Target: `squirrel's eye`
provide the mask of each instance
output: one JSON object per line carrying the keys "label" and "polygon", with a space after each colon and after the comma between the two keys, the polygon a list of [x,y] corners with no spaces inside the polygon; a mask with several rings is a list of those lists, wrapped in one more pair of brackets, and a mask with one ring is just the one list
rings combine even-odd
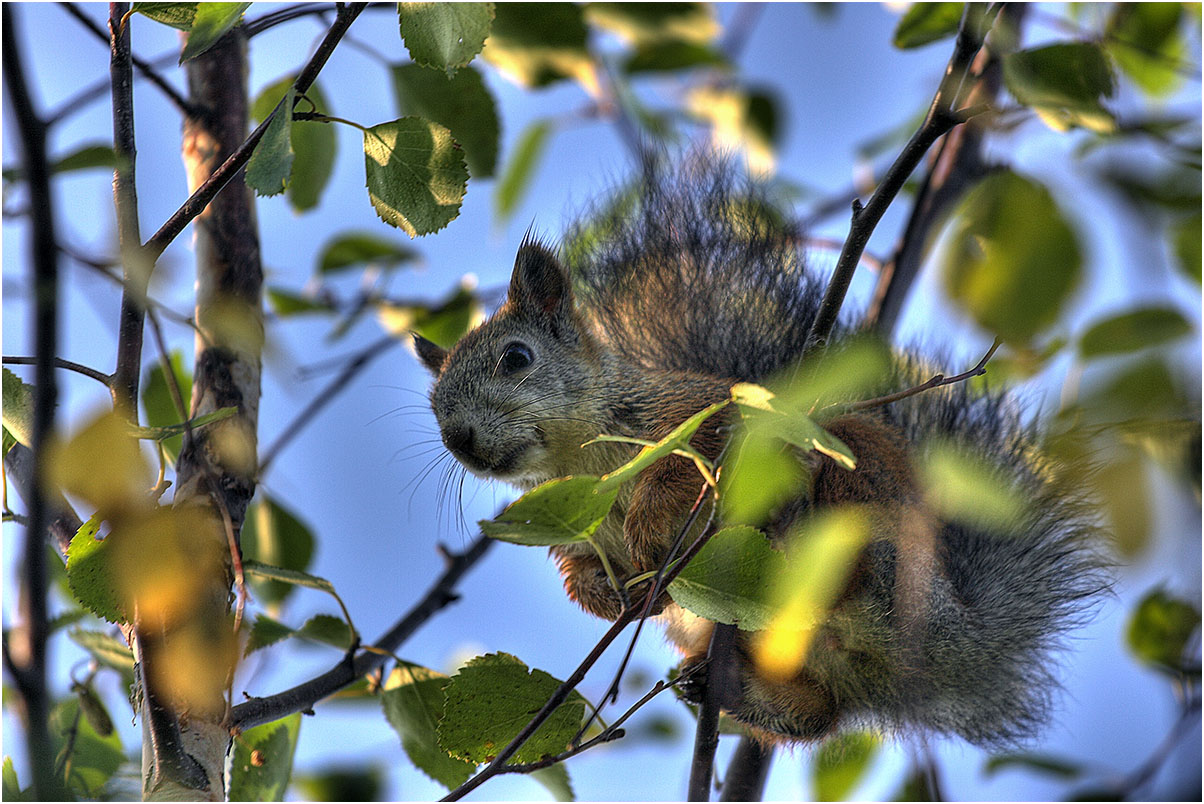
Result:
{"label": "squirrel's eye", "polygon": [[534,360],[534,355],[531,349],[524,344],[517,342],[509,343],[504,349],[499,364],[499,369],[502,374],[512,374],[530,366]]}

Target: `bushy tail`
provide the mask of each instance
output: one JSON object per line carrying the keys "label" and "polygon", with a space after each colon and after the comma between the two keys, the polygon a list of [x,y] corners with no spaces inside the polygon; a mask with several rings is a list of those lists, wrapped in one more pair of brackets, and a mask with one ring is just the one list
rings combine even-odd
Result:
{"label": "bushy tail", "polygon": [[615,351],[645,368],[693,371],[752,382],[761,381],[800,354],[823,290],[819,281],[804,270],[798,247],[798,235],[772,203],[766,188],[743,177],[730,162],[698,154],[671,166],[666,160],[651,160],[635,184],[613,195],[604,208],[596,209],[567,234],[563,251],[584,310],[597,326],[597,335]]}

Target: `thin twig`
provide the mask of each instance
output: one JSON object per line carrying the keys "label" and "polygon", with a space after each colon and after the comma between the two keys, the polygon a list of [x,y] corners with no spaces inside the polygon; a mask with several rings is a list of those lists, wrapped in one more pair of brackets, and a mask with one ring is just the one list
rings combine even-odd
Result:
{"label": "thin twig", "polygon": [[[195,111],[193,105],[161,76],[157,72],[156,65],[145,61],[130,53],[130,58],[133,65],[146,78],[162,91],[183,114],[191,114]],[[75,3],[63,2],[61,6],[108,46],[111,38],[103,28],[92,20],[77,7]],[[71,107],[64,106],[63,113],[70,111]],[[52,122],[57,122],[57,118],[52,118]]]}
{"label": "thin twig", "polygon": [[368,365],[372,360],[400,342],[397,338],[390,335],[377,341],[352,358],[343,369],[284,429],[273,444],[265,450],[258,469],[258,475],[262,478],[275,458],[313,417],[340,392],[346,388],[352,378]]}
{"label": "thin twig", "polygon": [[924,383],[907,389],[884,396],[847,405],[845,409],[849,411],[859,411],[883,406],[937,387],[954,384],[984,374],[986,365],[1002,343],[1002,339],[997,337],[990,348],[980,361],[970,370],[951,377],[937,374]]}
{"label": "thin twig", "polygon": [[33,280],[33,340],[36,357],[34,405],[31,441],[33,464],[29,498],[29,525],[26,531],[20,567],[19,624],[4,641],[4,659],[21,700],[26,730],[26,743],[31,769],[32,797],[36,800],[56,800],[64,797],[54,770],[54,753],[48,728],[49,696],[46,683],[48,626],[46,549],[45,544],[48,521],[44,451],[53,433],[57,388],[54,359],[58,346],[58,267],[53,200],[47,151],[47,127],[35,109],[22,64],[12,6],[2,5],[2,43],[3,81],[17,124],[16,128],[29,189],[31,217],[30,239]]}
{"label": "thin twig", "polygon": [[251,38],[271,28],[289,21],[307,16],[320,16],[337,11],[337,4],[300,3],[269,12],[260,17],[245,22],[244,26],[247,38]]}
{"label": "thin twig", "polygon": [[436,613],[457,599],[454,589],[462,576],[480,560],[495,542],[481,535],[463,553],[455,554],[443,551],[448,560],[446,568],[423,598],[373,644],[375,650],[363,652],[351,662],[342,660],[324,674],[280,693],[267,697],[251,699],[232,708],[227,724],[230,728],[244,730],[297,712],[309,710],[315,704],[384,664],[392,653],[421,626]]}
{"label": "thin twig", "polygon": [[[157,260],[166,248],[246,164],[255,148],[283,103],[283,97],[276,107],[246,139],[243,144],[216,170],[209,176],[144,245],[148,260]],[[339,11],[333,24],[313,55],[294,82],[297,100],[307,91],[350,25],[363,10],[366,3],[354,3],[343,6]]]}
{"label": "thin twig", "polygon": [[[111,375],[81,364],[59,358],[54,358],[53,363],[56,368],[72,371],[96,380],[107,386],[111,385],[112,379]],[[37,365],[38,357],[14,356],[3,356],[3,364],[18,365]]]}
{"label": "thin twig", "polygon": [[865,205],[854,199],[850,231],[825,294],[807,337],[804,353],[810,353],[825,343],[834,325],[862,253],[877,224],[933,143],[960,122],[957,112],[963,106],[964,82],[973,58],[981,47],[996,11],[984,10],[981,4],[970,3],[965,6],[955,45],[943,78],[922,124],[903,149]]}
{"label": "thin twig", "polygon": [[[55,110],[47,115],[46,120],[48,126],[53,127],[69,115],[80,111],[87,105],[108,95],[110,91],[110,82],[107,77],[85,87],[59,104]],[[174,65],[178,60],[179,50],[173,50],[154,59],[147,63],[150,68],[156,70]]]}
{"label": "thin twig", "polygon": [[[645,616],[648,600],[655,600],[659,590],[655,585],[643,600],[624,609],[611,627],[596,644],[569,677],[561,684],[544,705],[506,747],[498,753],[488,766],[444,797],[441,801],[456,801],[502,771],[510,757],[524,744],[576,687],[609,646],[632,621]],[[705,528],[689,547],[678,562],[664,574],[662,586],[667,587],[707,543],[713,534],[710,528]]]}

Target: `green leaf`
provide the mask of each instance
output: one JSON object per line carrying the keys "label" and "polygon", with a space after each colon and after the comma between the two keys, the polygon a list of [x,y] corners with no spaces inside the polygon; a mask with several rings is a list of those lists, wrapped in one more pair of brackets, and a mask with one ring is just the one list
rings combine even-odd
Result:
{"label": "green leaf", "polygon": [[3,427],[19,442],[29,447],[32,442],[34,399],[34,387],[26,383],[7,368],[3,368],[2,377],[2,413]]}
{"label": "green leaf", "polygon": [[413,64],[395,65],[391,70],[394,90],[400,114],[418,116],[447,127],[463,149],[470,174],[476,179],[492,176],[496,167],[499,135],[499,122],[494,101],[479,72],[470,67],[459,70],[452,76]]}
{"label": "green leaf", "polygon": [[668,591],[674,601],[691,612],[707,619],[738,626],[744,630],[755,631],[768,626],[773,613],[764,595],[783,564],[782,555],[771,548],[767,539],[759,530],[745,526],[724,528],[715,534],[669,586]]}
{"label": "green leaf", "polygon": [[446,127],[420,118],[409,117],[374,126],[363,133],[367,185],[374,208],[382,220],[405,231],[412,237],[439,231],[458,216],[468,179],[467,169],[461,151]]}
{"label": "green leaf", "polygon": [[934,510],[947,519],[973,525],[989,533],[1007,534],[1012,532],[1023,519],[1027,510],[1026,500],[1020,490],[1009,484],[1006,477],[996,467],[974,454],[943,440],[933,440],[923,446],[918,468],[927,498]]}
{"label": "green leaf", "polygon": [[720,32],[720,27],[713,8],[706,3],[624,3],[590,2],[585,7],[585,19],[591,24],[615,33],[627,42],[636,45],[704,44],[714,41]]}
{"label": "green leaf", "polygon": [[52,173],[62,173],[95,168],[103,168],[111,170],[117,167],[119,160],[112,146],[104,144],[89,144],[81,146],[68,154],[56,160],[51,167]]}
{"label": "green leaf", "polygon": [[544,119],[530,124],[519,138],[518,143],[497,182],[494,194],[494,212],[500,221],[505,221],[515,212],[519,202],[525,194],[534,172],[537,163],[545,147],[547,138],[552,129],[551,121]]}
{"label": "green leaf", "polygon": [[284,97],[283,105],[273,117],[260,141],[255,148],[246,166],[245,182],[261,196],[272,196],[283,192],[292,170],[294,155],[291,143],[292,112],[295,93],[291,84]]}
{"label": "green leaf", "polygon": [[720,502],[723,521],[731,524],[761,525],[784,503],[797,498],[808,476],[804,466],[767,428],[754,431],[738,430],[719,479]]}
{"label": "green leaf", "polygon": [[1197,285],[1201,285],[1201,213],[1197,210],[1194,215],[1190,215],[1172,226],[1171,233],[1174,254],[1181,273],[1190,279],[1194,280]]}
{"label": "green leaf", "polygon": [[[808,451],[814,450],[831,458],[846,469],[852,470],[856,468],[856,459],[847,445],[819,425],[809,416],[797,410],[791,411],[787,405],[774,406],[775,396],[764,387],[749,383],[739,383],[732,387],[732,400],[743,407],[742,413],[749,424],[763,434],[780,439]],[[760,415],[767,412],[772,415]]]}
{"label": "green leaf", "polygon": [[194,429],[232,417],[239,411],[236,407],[231,406],[219,409],[210,413],[195,417],[187,422],[158,427],[128,427],[128,432],[134,437],[145,440],[162,441],[181,435],[190,427]]}
{"label": "green leaf", "polygon": [[297,294],[282,288],[268,287],[265,292],[274,314],[282,318],[311,313],[318,313],[329,314],[336,311],[332,303],[325,301],[319,301],[304,295]]}
{"label": "green leaf", "polygon": [[575,796],[565,763],[559,763],[531,772],[530,777],[541,784],[552,796],[555,801],[575,801]]}
{"label": "green leaf", "polygon": [[470,329],[484,317],[480,300],[474,295],[469,284],[463,284],[452,294],[434,307],[395,305],[383,302],[377,305],[378,317],[386,330],[400,337],[408,337],[408,332],[415,331],[444,348],[450,348]]}
{"label": "green leaf", "polygon": [[204,53],[214,45],[232,28],[239,23],[245,10],[252,3],[205,2],[196,4],[196,12],[179,60],[180,64]]}
{"label": "green leaf", "polygon": [[1113,458],[1096,466],[1089,479],[1096,498],[1101,501],[1102,512],[1107,518],[1113,548],[1122,556],[1131,560],[1144,551],[1151,541],[1153,514],[1146,468],[1141,456],[1136,450],[1122,450]]}
{"label": "green leaf", "polygon": [[[315,548],[315,540],[309,527],[292,511],[270,497],[260,494],[247,512],[240,540],[244,558],[261,562],[264,564],[302,572],[310,566]],[[276,611],[295,588],[294,584],[252,578],[249,582],[257,601],[271,611]]]}
{"label": "green leaf", "polygon": [[102,521],[99,515],[95,515],[83,524],[72,539],[67,552],[67,575],[71,591],[76,600],[85,608],[109,622],[123,624],[126,620],[114,575],[113,558],[109,540],[98,541],[95,537],[100,529]]}
{"label": "green leaf", "polygon": [[1080,343],[1080,354],[1085,358],[1133,352],[1172,341],[1192,333],[1192,326],[1177,309],[1166,307],[1150,307],[1110,317],[1091,326],[1082,337]]}
{"label": "green leaf", "polygon": [[387,720],[400,737],[403,748],[412,763],[427,776],[450,789],[457,787],[471,776],[477,763],[453,757],[437,743],[437,725],[443,717],[444,705],[444,691],[451,679],[424,668],[415,666],[399,668],[401,672],[395,671],[380,700]]}
{"label": "green leaf", "polygon": [[301,713],[296,714],[246,730],[234,742],[234,753],[231,767],[229,801],[282,801],[289,782],[300,729]]}
{"label": "green leaf", "polygon": [[506,508],[494,520],[483,520],[479,523],[484,533],[493,538],[524,545],[552,545],[583,541],[591,537],[610,511],[618,495],[618,486],[602,489],[598,478],[591,476],[575,476],[548,481],[525,494]]}
{"label": "green leaf", "polygon": [[769,583],[768,598],[773,607],[773,616],[767,627],[753,637],[753,658],[762,676],[783,683],[795,677],[805,661],[812,643],[833,615],[833,607],[852,574],[858,557],[871,537],[870,515],[860,507],[830,508],[809,518],[792,530],[787,545],[784,568]]}
{"label": "green leaf", "polygon": [[259,614],[251,627],[244,651],[245,656],[292,636],[296,633],[292,628],[265,615]]}
{"label": "green leaf", "polygon": [[78,628],[74,628],[66,633],[70,640],[85,650],[100,664],[120,673],[126,685],[132,685],[134,681],[134,658],[131,650],[123,640],[103,632]]}
{"label": "green leaf", "polygon": [[50,715],[49,722],[50,734],[54,747],[57,764],[65,764],[68,757],[66,752],[73,726],[75,733],[70,758],[70,771],[66,781],[70,789],[83,797],[98,798],[105,784],[119,768],[125,759],[120,738],[116,730],[105,736],[99,734],[79,709],[79,699],[73,696],[65,699],[55,706]]}
{"label": "green leaf", "polygon": [[1122,71],[1147,93],[1157,96],[1169,95],[1183,82],[1175,67],[1185,65],[1186,41],[1179,32],[1184,10],[1180,3],[1149,3],[1131,4],[1123,3],[1115,6],[1107,26],[1105,44]]}
{"label": "green leaf", "polygon": [[[321,121],[291,120],[290,139],[293,155],[291,171],[286,183],[286,196],[293,209],[300,212],[316,207],[333,171],[337,142],[336,134],[333,125]],[[288,75],[263,89],[252,104],[251,115],[256,122],[262,122],[295,83],[295,75]],[[312,111],[328,115],[330,107],[319,85],[316,81],[308,89],[299,105],[300,110],[309,111],[312,104]],[[281,111],[292,109],[288,104]]]}
{"label": "green leaf", "polygon": [[421,66],[451,73],[466,66],[480,52],[489,33],[495,14],[493,3],[429,3],[398,3],[398,14],[400,34],[414,62]]}
{"label": "green leaf", "polygon": [[345,620],[354,633],[358,633],[355,629],[348,610],[332,584],[326,579],[300,571],[283,567],[267,565],[255,560],[244,560],[243,565],[244,572],[248,575],[264,579],[277,581],[322,591],[332,596],[340,606]]}
{"label": "green leaf", "polygon": [[197,10],[198,3],[141,2],[134,2],[131,7],[132,11],[139,13],[159,23],[187,32],[192,26]]}
{"label": "green leaf", "polygon": [[299,636],[346,650],[352,646],[355,635],[344,620],[330,615],[320,614],[310,618],[296,633]]}
{"label": "green leaf", "polygon": [[2,448],[0,448],[0,457],[6,456],[9,452],[18,442],[16,438],[8,431],[7,427],[3,427],[0,431],[2,434]]}
{"label": "green leaf", "polygon": [[84,717],[96,733],[102,737],[108,737],[113,733],[114,728],[112,719],[103,703],[96,694],[95,690],[90,685],[82,684],[73,684],[72,688],[75,693]]}
{"label": "green leaf", "polygon": [[626,74],[631,75],[652,72],[672,72],[695,68],[714,68],[730,70],[731,64],[721,51],[707,45],[676,41],[639,46],[624,64],[623,69]]}
{"label": "green leaf", "polygon": [[541,87],[566,78],[574,78],[590,84],[594,81],[592,60],[587,48],[587,29],[581,8],[574,4],[558,2],[540,3],[508,3],[496,5],[496,16],[481,56],[513,81],[525,87]]}
{"label": "green leaf", "polygon": [[[175,424],[180,421],[181,416],[175,405],[161,362],[157,362],[149,368],[141,390],[141,398],[148,426],[159,427]],[[186,417],[191,397],[192,377],[183,364],[183,355],[178,350],[171,352],[168,361],[177,384]],[[174,461],[182,445],[182,435],[163,440],[162,445]]]}
{"label": "green leaf", "polygon": [[983,767],[983,774],[988,778],[1005,769],[1018,768],[1071,781],[1081,776],[1084,769],[1076,762],[1048,755],[1025,752],[1001,754],[989,757]]}
{"label": "green leaf", "polygon": [[881,742],[881,738],[871,732],[858,731],[844,734],[824,741],[816,754],[812,767],[815,796],[818,801],[846,801],[867,770]]}
{"label": "green leaf", "polygon": [[1100,48],[1091,43],[1076,42],[1057,44],[1006,54],[1003,63],[1003,76],[1008,90],[1020,103],[1031,107],[1053,130],[1064,131],[1080,126],[1103,134],[1115,129],[1115,117],[1102,105],[1102,100],[1114,96],[1115,86],[1110,64]]}
{"label": "green leaf", "polygon": [[[727,399],[713,404],[692,415],[667,435],[654,444],[647,445],[632,459],[618,468],[602,477],[598,485],[599,491],[616,489],[624,483],[634,479],[640,473],[658,460],[675,452],[689,447],[689,441],[704,422],[729,404]],[[586,444],[611,441],[624,441],[628,439],[603,435]]]}
{"label": "green leaf", "polygon": [[[478,763],[488,761],[510,742],[548,700],[560,685],[560,681],[539,669],[530,670],[516,657],[502,652],[475,657],[452,678],[445,691],[444,713],[437,730],[439,745],[451,754]],[[517,763],[532,762],[564,751],[580,726],[584,715],[585,700],[573,692],[514,754],[513,761]]]}
{"label": "green leaf", "polygon": [[7,755],[3,757],[2,776],[2,797],[4,801],[26,801],[30,798],[21,791],[14,765],[11,757]]}
{"label": "green leaf", "polygon": [[1010,341],[1027,342],[1059,318],[1064,303],[1079,282],[1083,258],[1077,235],[1062,214],[1055,200],[1043,186],[1012,172],[996,172],[973,188],[959,207],[942,270],[945,288],[951,299],[974,318],[980,326]]}
{"label": "green leaf", "polygon": [[364,767],[355,766],[328,768],[317,774],[294,776],[292,781],[299,793],[308,801],[383,801],[384,783],[384,773],[382,768],[375,765]]}
{"label": "green leaf", "polygon": [[1127,629],[1127,640],[1129,648],[1140,660],[1157,668],[1175,673],[1185,672],[1185,650],[1193,635],[1200,628],[1201,618],[1199,610],[1187,600],[1174,597],[1164,590],[1156,589],[1145,596],[1131,616]]}
{"label": "green leaf", "polygon": [[895,48],[906,49],[915,48],[953,36],[957,33],[965,4],[951,2],[913,3],[900,20],[895,30],[892,41]]}
{"label": "green leaf", "polygon": [[319,274],[331,274],[354,267],[368,265],[378,269],[387,269],[419,259],[419,253],[410,247],[376,235],[370,232],[349,232],[337,236],[323,247],[318,259],[317,270]]}

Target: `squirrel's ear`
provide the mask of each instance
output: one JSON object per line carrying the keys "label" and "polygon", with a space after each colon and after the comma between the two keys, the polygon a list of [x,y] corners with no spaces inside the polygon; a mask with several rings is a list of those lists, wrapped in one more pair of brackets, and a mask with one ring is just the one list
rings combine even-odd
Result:
{"label": "squirrel's ear", "polygon": [[412,335],[415,349],[420,360],[429,371],[437,377],[441,372],[448,351],[414,331]]}
{"label": "squirrel's ear", "polygon": [[533,310],[543,315],[567,314],[572,309],[572,295],[567,272],[553,253],[545,246],[532,242],[524,242],[518,251],[509,289],[509,301],[521,309]]}

